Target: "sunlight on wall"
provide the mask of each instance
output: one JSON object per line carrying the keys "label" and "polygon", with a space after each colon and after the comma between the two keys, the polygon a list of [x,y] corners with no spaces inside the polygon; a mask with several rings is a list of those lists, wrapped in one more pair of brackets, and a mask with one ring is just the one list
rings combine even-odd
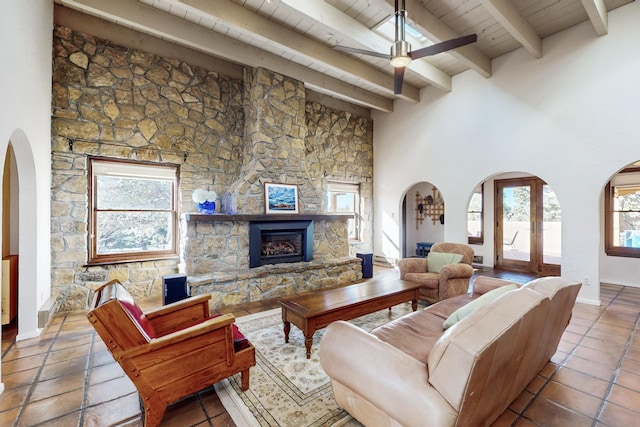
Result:
{"label": "sunlight on wall", "polygon": [[382,253],[387,258],[400,259],[399,248],[399,226],[395,218],[394,218],[387,212],[383,212],[382,231]]}

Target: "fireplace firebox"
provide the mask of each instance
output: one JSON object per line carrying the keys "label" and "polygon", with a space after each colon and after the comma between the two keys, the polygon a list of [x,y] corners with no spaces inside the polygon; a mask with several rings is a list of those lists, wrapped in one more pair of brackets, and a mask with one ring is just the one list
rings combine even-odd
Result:
{"label": "fireplace firebox", "polygon": [[269,264],[287,263],[303,261],[311,261],[313,257],[313,220],[300,220],[298,221],[284,221],[250,222],[249,227],[249,263],[251,268]]}

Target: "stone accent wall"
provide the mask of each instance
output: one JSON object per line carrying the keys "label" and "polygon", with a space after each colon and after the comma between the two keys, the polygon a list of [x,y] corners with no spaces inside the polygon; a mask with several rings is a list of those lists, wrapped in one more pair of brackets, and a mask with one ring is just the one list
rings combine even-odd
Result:
{"label": "stone accent wall", "polygon": [[[359,243],[350,245],[350,255],[354,256],[356,252],[373,253],[373,243],[371,238],[373,231],[373,124],[370,119],[355,116],[348,112],[335,110],[319,104],[310,102],[306,104],[306,112],[307,134],[305,140],[305,150],[307,163],[321,173],[324,179],[316,178],[322,185],[317,192],[322,195],[326,194],[326,186],[327,180],[360,183],[361,204],[360,208],[361,236],[363,240]],[[323,204],[321,209],[325,210],[327,206]],[[322,203],[326,203],[326,198],[322,198]]]}
{"label": "stone accent wall", "polygon": [[181,212],[193,210],[191,192],[201,186],[223,191],[238,174],[241,166],[244,128],[243,83],[179,61],[120,46],[58,26],[54,32],[52,131],[52,293],[61,300],[61,311],[78,310],[86,307],[93,289],[107,281],[116,278],[127,284],[130,291],[137,298],[161,295],[161,276],[178,272],[178,259],[98,266],[87,266],[87,231],[88,209],[87,176],[88,156],[95,156],[176,164],[180,165]]}
{"label": "stone accent wall", "polygon": [[[298,184],[302,212],[323,213],[325,208],[326,177],[362,183],[365,212],[371,212],[372,146],[372,121],[305,102],[303,83],[264,69],[246,69],[244,80],[232,79],[181,61],[118,45],[57,25],[54,30],[52,124],[52,295],[60,300],[62,311],[85,310],[94,288],[111,279],[120,279],[136,298],[161,296],[161,276],[178,272],[181,263],[179,259],[96,266],[87,266],[87,233],[88,207],[87,174],[88,156],[178,164],[180,168],[181,214],[196,211],[190,195],[194,189],[209,187],[220,195],[234,190],[238,196],[238,213],[262,213],[264,209],[263,183],[267,181]],[[233,270],[244,270],[234,249],[249,237],[241,235],[240,227],[232,223],[227,225],[202,225],[202,249],[218,255],[211,263],[210,276],[235,262]],[[350,255],[346,243],[334,246],[326,236],[340,236],[341,231],[326,230],[318,238],[318,255],[327,247],[325,260]],[[362,248],[370,252],[372,234],[367,230]],[[255,301],[258,287],[244,294]],[[188,234],[185,226],[180,237],[183,248]],[[350,275],[331,270],[343,279]],[[229,240],[225,237],[230,234],[238,237]],[[342,144],[332,150],[331,144]]]}

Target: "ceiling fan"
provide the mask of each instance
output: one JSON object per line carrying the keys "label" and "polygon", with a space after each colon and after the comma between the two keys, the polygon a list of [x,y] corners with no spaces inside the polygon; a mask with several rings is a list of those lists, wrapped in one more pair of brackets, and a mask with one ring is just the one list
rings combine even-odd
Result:
{"label": "ceiling fan", "polygon": [[405,67],[413,60],[433,55],[467,45],[477,41],[477,35],[473,34],[445,41],[423,48],[412,51],[410,43],[405,40],[405,23],[406,19],[405,0],[401,0],[401,4],[396,0],[395,3],[395,41],[392,45],[389,54],[342,46],[334,46],[337,50],[389,59],[391,64],[394,68],[394,94],[401,94]]}

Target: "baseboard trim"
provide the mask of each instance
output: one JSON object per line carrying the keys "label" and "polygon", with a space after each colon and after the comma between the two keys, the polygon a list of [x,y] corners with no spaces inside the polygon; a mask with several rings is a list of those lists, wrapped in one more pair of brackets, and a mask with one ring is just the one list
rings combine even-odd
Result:
{"label": "baseboard trim", "polygon": [[52,296],[45,301],[38,311],[38,328],[42,329],[47,325],[49,321],[52,317],[56,310],[58,305],[58,300]]}

